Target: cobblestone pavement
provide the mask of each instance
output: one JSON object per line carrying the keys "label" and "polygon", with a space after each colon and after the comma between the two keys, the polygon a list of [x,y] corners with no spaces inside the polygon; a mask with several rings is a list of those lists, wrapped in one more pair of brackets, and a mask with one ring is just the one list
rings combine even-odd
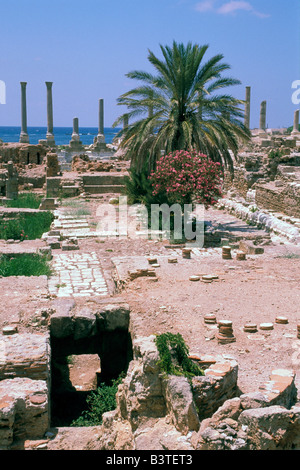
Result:
{"label": "cobblestone pavement", "polygon": [[104,296],[108,295],[108,288],[102,272],[99,258],[95,252],[85,253],[71,252],[73,253],[64,253],[54,254],[52,264],[55,274],[49,280],[48,286],[50,294],[54,294],[58,297],[71,296],[75,297],[96,295],[99,296]]}
{"label": "cobblestone pavement", "polygon": [[[102,270],[100,260],[96,252],[84,253],[86,252],[72,251],[61,252],[53,254],[52,267],[54,271],[54,275],[50,277],[48,285],[49,293],[58,297],[66,297],[71,296],[75,297],[94,296],[104,296],[108,295],[108,288]],[[65,215],[63,211],[58,210],[56,213],[58,217],[54,220],[53,229],[55,230],[59,229],[63,238],[82,238],[96,236],[91,230],[85,216],[76,217],[71,215]]]}

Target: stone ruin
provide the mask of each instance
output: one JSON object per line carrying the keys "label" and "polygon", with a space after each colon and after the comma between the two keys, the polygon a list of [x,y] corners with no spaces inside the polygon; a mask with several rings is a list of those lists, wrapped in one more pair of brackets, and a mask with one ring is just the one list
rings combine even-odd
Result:
{"label": "stone ruin", "polygon": [[6,199],[10,200],[11,199],[17,199],[18,195],[18,173],[16,168],[12,161],[8,161],[10,162],[1,165],[0,174],[0,195]]}
{"label": "stone ruin", "polygon": [[[158,367],[159,356],[153,337],[134,337],[134,326],[130,322],[130,308],[126,305],[108,305],[95,311],[84,309],[75,312],[72,305],[55,304],[51,311],[39,311],[43,334],[20,334],[15,331],[4,330],[0,340],[0,449],[14,449],[18,442],[36,441],[46,448],[51,439],[47,434],[51,426],[52,376],[51,359],[58,351],[65,355],[71,352],[79,353],[82,347],[101,356],[101,365],[108,375],[117,368],[122,355],[122,369],[128,369],[117,393],[117,406],[115,410],[104,414],[97,440],[98,450],[258,450],[299,449],[300,409],[298,405],[294,371],[278,369],[270,371],[270,380],[260,386],[256,393],[240,394],[237,386],[238,362],[220,357],[191,355],[190,358],[203,368],[204,375],[189,380],[182,376],[165,376]],[[298,240],[299,196],[299,138],[295,128],[291,136],[276,132],[268,133],[265,127],[266,102],[262,103],[259,133],[254,133],[251,143],[240,151],[233,178],[226,174],[225,185],[229,195],[219,205],[259,225],[281,231],[292,240]],[[72,179],[66,175],[60,175],[57,154],[40,144],[37,149],[44,149],[47,196],[44,207],[49,207],[62,188],[71,195],[86,194],[99,194],[109,188],[119,193],[122,186],[121,175],[110,173],[99,175],[83,174]],[[13,147],[3,145],[4,167],[0,172],[0,187],[5,187],[6,194],[15,197],[17,189],[16,172],[9,157]],[[38,164],[37,153],[28,155],[29,143],[14,145],[16,165]],[[153,271],[146,266],[142,271],[134,270],[128,274],[133,278],[145,274],[152,277]],[[294,226],[284,226],[283,214],[289,216]],[[246,119],[249,119],[249,89],[247,89]],[[256,248],[242,243],[240,247],[243,252]],[[267,213],[253,210],[254,206],[266,209]],[[109,345],[112,340],[115,348],[113,352]],[[278,215],[278,219],[272,218],[269,213]],[[99,344],[99,330],[103,336]],[[115,354],[119,346],[122,353]],[[282,225],[276,225],[279,219]]]}
{"label": "stone ruin", "polygon": [[[56,389],[56,378],[50,368],[52,354],[65,354],[77,352],[86,344],[101,356],[101,364],[109,375],[113,369],[112,359],[118,372],[128,364],[127,374],[118,388],[116,399],[117,405],[115,410],[103,414],[103,424],[97,427],[97,438],[94,444],[98,450],[259,450],[299,449],[300,409],[297,405],[297,390],[295,386],[295,375],[293,371],[279,369],[270,371],[270,380],[261,386],[257,392],[240,394],[237,387],[238,365],[235,360],[206,355],[200,356],[191,355],[190,359],[196,362],[204,370],[204,375],[193,377],[191,381],[183,376],[164,375],[158,365],[159,356],[154,336],[133,338],[132,347],[128,347],[129,308],[125,305],[108,305],[96,312],[84,311],[72,314],[72,305],[65,304],[62,309],[57,305],[43,316],[49,326],[49,334],[28,334],[8,333],[0,338],[0,446],[2,450],[17,449],[25,445],[44,448],[51,444],[51,414],[53,394]],[[97,339],[99,329],[111,338],[100,345]],[[109,344],[111,340],[114,345],[114,355]],[[121,353],[123,360],[122,365],[117,350]]]}
{"label": "stone ruin", "polygon": [[84,154],[81,154],[73,156],[71,166],[71,171],[80,173],[93,172],[103,172],[110,171],[114,169],[114,163],[107,161],[96,160],[92,160],[88,155]]}
{"label": "stone ruin", "polygon": [[47,152],[47,148],[42,145],[38,145],[19,143],[0,143],[0,150],[1,162],[6,163],[12,161],[21,168],[31,164],[34,165],[43,165],[45,157]]}
{"label": "stone ruin", "polygon": [[[253,224],[260,225],[267,229],[270,225],[285,235],[286,229],[288,238],[299,239],[299,234],[297,230],[300,226],[300,149],[299,110],[295,111],[294,116],[293,130],[289,133],[286,129],[271,130],[266,128],[266,102],[262,102],[260,113],[260,127],[251,131],[252,137],[249,143],[241,147],[234,164],[234,173],[226,172],[224,180],[225,198],[219,202],[219,207],[227,209],[239,217],[243,218]],[[250,90],[247,86],[246,97],[245,124],[249,123],[250,111]],[[293,228],[284,227],[285,221],[294,224]]]}

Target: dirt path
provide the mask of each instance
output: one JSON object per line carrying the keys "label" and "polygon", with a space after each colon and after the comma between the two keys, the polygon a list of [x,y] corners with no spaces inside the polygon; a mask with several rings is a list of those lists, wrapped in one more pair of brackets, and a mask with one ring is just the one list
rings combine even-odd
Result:
{"label": "dirt path", "polygon": [[[291,368],[300,374],[300,342],[297,338],[297,326],[299,318],[300,290],[300,247],[278,241],[265,245],[263,254],[247,256],[246,261],[237,261],[233,249],[233,260],[222,260],[221,248],[210,248],[199,252],[189,260],[182,258],[181,251],[166,248],[165,243],[141,240],[112,240],[108,239],[102,244],[93,239],[81,243],[82,250],[89,250],[96,242],[104,266],[108,269],[113,267],[111,258],[127,257],[129,262],[136,256],[156,255],[160,266],[156,268],[157,282],[150,278],[138,278],[128,283],[122,294],[132,308],[131,321],[136,335],[146,336],[168,331],[182,334],[191,352],[197,354],[223,354],[235,357],[239,364],[239,385],[242,392],[254,391],[267,379],[274,368]],[[254,228],[222,211],[210,209],[205,214],[205,221],[226,231],[231,235],[247,237],[268,236],[265,232]],[[205,324],[203,316],[208,313],[214,313],[218,319],[232,320],[236,342],[229,344],[218,344],[215,334],[218,326]],[[219,278],[211,283],[193,282],[189,280],[191,275],[216,274]],[[258,329],[257,333],[245,333],[243,329],[247,322],[256,322]],[[259,329],[260,323],[273,323],[273,329],[269,331]],[[288,317],[288,324],[277,324],[275,320],[277,316]],[[177,256],[177,264],[167,263],[170,255]],[[94,201],[90,206],[93,215],[98,202]]]}

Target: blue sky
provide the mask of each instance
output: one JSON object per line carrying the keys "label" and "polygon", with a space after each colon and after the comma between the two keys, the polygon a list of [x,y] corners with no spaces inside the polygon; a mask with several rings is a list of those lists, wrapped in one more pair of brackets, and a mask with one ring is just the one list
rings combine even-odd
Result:
{"label": "blue sky", "polygon": [[104,98],[104,125],[109,128],[117,116],[126,111],[115,102],[120,95],[136,84],[124,75],[131,70],[153,70],[147,59],[148,49],[160,56],[159,45],[171,45],[174,40],[185,43],[209,44],[206,59],[220,53],[224,55],[224,61],[232,66],[229,75],[241,80],[242,84],[229,90],[237,98],[245,99],[245,86],[251,86],[251,128],[257,127],[259,123],[259,108],[261,101],[267,100],[267,122],[270,127],[280,127],[292,125],[294,112],[299,107],[291,102],[292,82],[300,79],[300,0],[103,0],[0,0],[0,79],[6,83],[6,104],[0,104],[0,126],[11,125],[20,125],[20,81],[27,81],[27,116],[28,126],[46,126],[46,90],[45,81],[53,81],[54,126],[72,126],[73,117],[78,117],[80,126],[98,126],[98,99]]}

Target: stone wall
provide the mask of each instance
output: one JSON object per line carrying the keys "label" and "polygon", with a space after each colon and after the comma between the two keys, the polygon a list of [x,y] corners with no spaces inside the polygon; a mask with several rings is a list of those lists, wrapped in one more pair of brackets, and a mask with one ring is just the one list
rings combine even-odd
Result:
{"label": "stone wall", "polygon": [[13,161],[14,164],[22,165],[35,164],[39,165],[43,163],[47,150],[44,146],[40,145],[36,145],[17,143],[3,143],[0,147],[0,156],[2,157],[2,161],[5,162]]}
{"label": "stone wall", "polygon": [[228,362],[222,363],[218,363],[213,364],[205,371],[205,375],[202,377],[196,377],[192,379],[192,389],[195,403],[197,407],[199,418],[201,421],[206,418],[211,416],[228,399],[236,396],[237,392],[237,386],[238,366],[235,361]]}
{"label": "stone wall", "polygon": [[54,177],[59,176],[60,172],[60,168],[57,154],[53,152],[48,152],[46,156],[46,176],[49,177]]}
{"label": "stone wall", "polygon": [[[133,356],[126,375],[118,389],[116,410],[103,414],[103,425],[97,428],[97,447],[101,450],[265,450],[300,448],[300,408],[296,406],[297,396],[294,371],[278,369],[272,371],[269,381],[262,384],[256,392],[240,395],[237,388],[238,364],[234,361],[219,356],[189,357],[203,367],[205,375],[193,378],[191,383],[186,377],[163,374],[158,365],[159,358],[154,336],[139,338],[133,339]],[[48,335],[17,334],[0,337],[0,450],[10,450],[17,441],[45,439],[45,434],[49,428],[49,363],[49,350]],[[128,327],[128,308],[125,304],[115,305],[105,305],[95,313],[84,311],[74,314],[70,301],[65,304],[56,301],[50,320],[51,332],[66,344],[70,335],[75,335],[80,341],[93,333],[97,320],[107,332]]]}
{"label": "stone wall", "polygon": [[202,421],[199,432],[194,434],[192,441],[195,450],[275,450],[300,449],[299,433],[300,427],[300,408],[296,406],[297,398],[297,390],[295,386],[295,371],[279,369],[272,371],[269,382],[262,384],[257,392],[242,395],[228,400],[209,418]]}
{"label": "stone wall", "polygon": [[183,376],[168,376],[162,373],[158,365],[159,355],[155,343],[155,337],[137,338],[133,341],[133,359],[130,364],[127,375],[119,387],[117,395],[117,413],[120,419],[129,422],[134,433],[150,419],[161,419],[167,416],[175,431],[187,436],[190,432],[199,430],[201,420],[204,416],[209,415],[228,399],[235,395],[237,387],[237,365],[235,361],[229,361],[219,358],[208,365],[203,376],[193,378],[192,388],[188,379]]}
{"label": "stone wall", "polygon": [[222,210],[226,210],[234,216],[246,221],[249,225],[253,225],[263,229],[276,235],[282,236],[297,244],[300,243],[300,233],[298,223],[292,224],[283,220],[275,215],[266,211],[260,210],[253,204],[246,203],[239,200],[222,198],[218,203],[217,207]]}
{"label": "stone wall", "polygon": [[294,217],[300,218],[300,184],[296,185],[290,185],[278,186],[273,182],[262,184],[257,183],[255,187],[256,193],[255,201],[257,206],[263,209],[272,210],[289,216]]}
{"label": "stone wall", "polygon": [[134,358],[130,365],[127,375],[119,387],[117,395],[117,410],[103,414],[103,432],[98,444],[101,450],[119,450],[130,449],[147,450],[151,449],[160,450],[254,450],[292,448],[299,449],[300,409],[295,406],[297,399],[297,390],[295,386],[295,371],[279,369],[272,371],[269,381],[261,385],[257,392],[240,395],[237,388],[237,363],[233,360],[227,360],[221,357],[210,357],[210,361],[195,356],[191,358],[206,367],[204,376],[192,378],[192,385],[184,376],[167,376],[160,371],[157,364],[159,358],[153,336],[145,338],[136,338],[133,343]]}
{"label": "stone wall", "polygon": [[7,174],[7,170],[5,169],[1,169],[0,172],[0,196],[5,197],[6,193],[6,188]]}
{"label": "stone wall", "polygon": [[258,181],[263,178],[268,177],[267,164],[267,160],[268,160],[264,154],[256,153],[242,153],[238,155],[238,160],[235,164],[234,169],[234,173],[233,178],[230,173],[226,172],[225,177],[224,185],[224,189],[227,190],[233,187],[240,196],[245,197],[249,189]]}
{"label": "stone wall", "polygon": [[50,354],[48,337],[44,335],[32,334],[16,334],[0,337],[0,449],[8,449],[17,440],[40,438],[47,430],[49,426],[50,411],[49,402],[50,364]]}

